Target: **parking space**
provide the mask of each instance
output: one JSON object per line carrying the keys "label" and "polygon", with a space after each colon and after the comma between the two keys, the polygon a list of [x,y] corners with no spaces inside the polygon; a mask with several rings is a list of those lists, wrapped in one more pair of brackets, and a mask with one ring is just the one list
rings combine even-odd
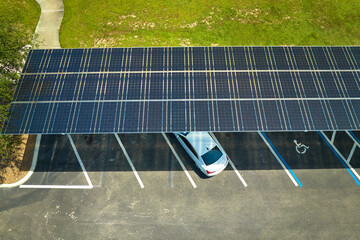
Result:
{"label": "parking space", "polygon": [[272,152],[271,152],[258,133],[248,133],[244,134],[228,133],[215,133],[217,138],[222,145],[234,164],[250,187],[255,185],[262,188],[288,188],[294,186],[291,180],[286,174],[286,173]]}
{"label": "parking space", "polygon": [[[1,209],[0,229],[8,240],[26,234],[37,239],[66,239],[73,238],[100,239],[116,239],[120,236],[125,239],[174,238],[187,239],[191,238],[206,239],[237,238],[241,235],[241,239],[268,238],[277,239],[287,236],[292,239],[310,239],[326,236],[342,239],[357,236],[357,227],[353,223],[360,220],[356,213],[360,210],[359,195],[359,186],[330,147],[317,132],[295,133],[213,133],[233,161],[222,173],[209,179],[203,175],[172,134],[129,134],[109,135],[54,135],[42,136],[36,169],[32,177],[23,185],[34,186],[1,191],[2,202]],[[352,151],[354,142],[346,132],[338,132],[332,143],[347,159]],[[358,172],[359,148],[355,148],[350,162]],[[301,185],[296,186],[289,176],[286,170],[295,176]],[[332,133],[324,133],[331,141]],[[64,189],[53,189],[53,186],[63,186]]]}
{"label": "parking space", "polygon": [[[28,182],[22,186],[23,188],[31,186],[44,185],[84,186],[93,184],[100,187],[106,185],[106,175],[110,173],[117,173],[126,172],[128,176],[134,180],[134,185],[142,188],[155,186],[172,187],[191,187],[196,188],[202,185],[226,185],[228,182],[237,187],[260,186],[279,188],[286,188],[294,186],[325,185],[329,183],[338,184],[341,178],[340,184],[352,184],[357,181],[334,152],[330,145],[343,154],[344,158],[351,158],[351,166],[357,171],[360,164],[360,143],[354,143],[357,133],[352,133],[353,138],[346,132],[337,132],[336,136],[328,132],[323,133],[330,144],[317,132],[294,132],[290,133],[216,133],[212,135],[218,140],[232,160],[222,174],[211,178],[206,177],[195,165],[193,161],[172,134],[130,134],[108,135],[44,135],[41,141],[36,171]],[[340,176],[347,175],[348,179]]]}
{"label": "parking space", "polygon": [[222,174],[212,178],[206,177],[196,166],[194,162],[186,152],[180,144],[172,134],[167,134],[167,138],[168,137],[171,144],[176,152],[180,157],[185,167],[189,172],[192,178],[199,187],[209,185],[213,187],[218,186],[224,186],[230,183],[237,183],[241,185],[241,183],[234,172],[231,171],[231,167],[229,164]]}
{"label": "parking space", "polygon": [[[357,184],[344,166],[328,145],[317,132],[309,132],[305,133],[285,133],[281,134],[277,133],[268,133],[269,138],[277,147],[279,153],[284,157],[296,176],[300,179],[304,186],[314,187],[314,186],[326,188],[330,185],[337,185],[339,186],[345,184],[355,185]],[[294,141],[308,147],[304,153],[296,151],[297,146]],[[341,151],[346,152],[349,148],[343,148]],[[346,145],[352,146],[351,142],[347,141]]]}
{"label": "parking space", "polygon": [[157,188],[160,186],[167,187],[180,187],[191,188],[191,184],[184,173],[180,165],[169,147],[162,134],[120,134],[119,136],[134,166],[145,186],[145,188]]}
{"label": "parking space", "polygon": [[[347,137],[345,138],[349,139],[349,138],[354,142],[356,142],[356,148],[353,144],[353,147],[350,152],[349,150],[349,155],[345,156],[348,158],[351,157],[351,161],[350,162],[353,167],[357,169],[360,169],[360,133],[358,132],[348,132]],[[336,146],[339,144],[335,143]],[[351,134],[352,138],[350,136]],[[338,138],[337,140],[339,140]],[[349,141],[348,139],[347,141]],[[341,152],[343,152],[342,150]]]}
{"label": "parking space", "polygon": [[66,136],[59,135],[55,136],[45,136],[44,134],[41,138],[36,168],[30,179],[20,187],[26,188],[29,187],[46,187],[50,188],[54,186],[65,186],[69,185],[74,186],[87,186],[88,184],[83,171],[69,140]]}

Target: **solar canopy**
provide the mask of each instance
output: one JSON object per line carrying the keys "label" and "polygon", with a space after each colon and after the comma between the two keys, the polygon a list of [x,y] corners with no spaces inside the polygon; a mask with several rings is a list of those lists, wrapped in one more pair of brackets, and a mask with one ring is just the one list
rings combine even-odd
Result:
{"label": "solar canopy", "polygon": [[31,50],[28,57],[10,109],[10,116],[2,131],[3,134],[47,134],[70,133],[126,133],[192,131],[238,131],[242,132],[257,131],[358,130],[360,125],[360,47],[327,47],[185,47],[64,49]]}

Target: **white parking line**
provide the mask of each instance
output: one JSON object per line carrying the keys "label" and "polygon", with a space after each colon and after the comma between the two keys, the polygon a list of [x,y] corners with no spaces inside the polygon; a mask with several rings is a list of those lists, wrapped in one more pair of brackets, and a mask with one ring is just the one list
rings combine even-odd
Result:
{"label": "white parking line", "polygon": [[115,136],[125,156],[131,168],[141,187],[142,188],[144,188],[144,185],[141,180],[131,160],[128,154],[119,137],[117,133],[114,133]]}
{"label": "white parking line", "polygon": [[92,189],[93,187],[93,185],[88,175],[81,159],[73,141],[70,135],[71,134],[67,134],[69,140],[73,149],[77,159],[80,165],[82,170],[89,185],[21,185],[18,187],[23,188],[30,188],[49,189]]}
{"label": "white parking line", "polygon": [[[244,179],[240,174],[238,170],[237,170],[235,166],[231,160],[230,158],[229,161],[229,162],[234,171],[245,187],[247,187],[247,184]],[[221,145],[217,138],[215,136],[212,132],[209,132],[209,133],[218,143],[221,147],[223,149],[224,149]]]}
{"label": "white parking line", "polygon": [[259,135],[263,140],[266,144],[277,160],[281,166],[282,166],[286,173],[294,184],[296,186],[298,186],[299,185],[290,172],[281,160],[269,143],[263,135],[259,132],[258,133]]}
{"label": "white parking line", "polygon": [[348,163],[350,162],[355,151],[357,147],[356,143],[354,143],[351,151],[350,154],[349,154],[347,159],[346,160],[347,164]]}
{"label": "white parking line", "polygon": [[333,131],[331,138],[331,143],[334,144],[334,142],[336,135],[337,131]]}
{"label": "white parking line", "polygon": [[345,131],[350,138],[351,138],[354,143],[351,151],[350,154],[349,154],[346,162],[349,163],[350,163],[350,162],[355,151],[358,146],[360,149],[360,145],[359,142],[348,132],[350,131]]}
{"label": "white parking line", "polygon": [[47,189],[92,189],[93,187],[94,186],[78,185],[20,185],[20,188],[30,188]]}
{"label": "white parking line", "polygon": [[244,187],[247,187],[247,184],[243,178],[240,174],[231,160],[230,158],[229,161],[229,162],[231,166],[235,172],[238,177],[241,181],[243,183]]}
{"label": "white parking line", "polygon": [[348,132],[350,131],[345,131],[352,140],[353,140],[354,144],[356,144],[360,149],[360,143],[353,137],[355,136],[353,136]]}
{"label": "white parking line", "polygon": [[334,150],[338,155],[344,162],[351,171],[356,177],[356,178],[360,180],[360,176],[350,164],[347,160],[340,152],[336,147],[326,135],[323,131],[320,131],[321,135],[325,138]]}
{"label": "white parking line", "polygon": [[184,171],[194,188],[196,188],[197,187],[192,178],[186,169],[179,157],[175,150],[171,144],[167,137],[163,132],[162,134],[163,136],[170,148],[174,155]]}
{"label": "white parking line", "polygon": [[67,134],[68,137],[70,141],[72,147],[79,163],[83,172],[84,172],[85,177],[90,187],[93,188],[92,182],[91,181],[82,162],[78,152],[72,139],[70,134]]}

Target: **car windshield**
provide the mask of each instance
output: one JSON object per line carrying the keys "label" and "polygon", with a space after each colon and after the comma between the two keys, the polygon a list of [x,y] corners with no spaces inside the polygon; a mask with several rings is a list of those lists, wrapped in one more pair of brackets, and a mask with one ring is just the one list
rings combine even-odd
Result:
{"label": "car windshield", "polygon": [[214,148],[213,148],[209,151],[203,155],[202,154],[202,159],[203,159],[206,165],[210,165],[217,161],[222,155],[222,153],[216,145]]}

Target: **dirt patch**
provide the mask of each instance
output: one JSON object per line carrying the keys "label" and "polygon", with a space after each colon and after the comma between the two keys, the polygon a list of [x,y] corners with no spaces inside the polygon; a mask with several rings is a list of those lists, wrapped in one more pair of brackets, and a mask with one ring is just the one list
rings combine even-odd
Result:
{"label": "dirt patch", "polygon": [[32,164],[33,152],[34,149],[36,136],[34,135],[22,135],[22,143],[19,145],[13,160],[8,162],[10,163],[1,169],[0,170],[0,184],[7,184],[14,183],[22,179],[28,172]]}

